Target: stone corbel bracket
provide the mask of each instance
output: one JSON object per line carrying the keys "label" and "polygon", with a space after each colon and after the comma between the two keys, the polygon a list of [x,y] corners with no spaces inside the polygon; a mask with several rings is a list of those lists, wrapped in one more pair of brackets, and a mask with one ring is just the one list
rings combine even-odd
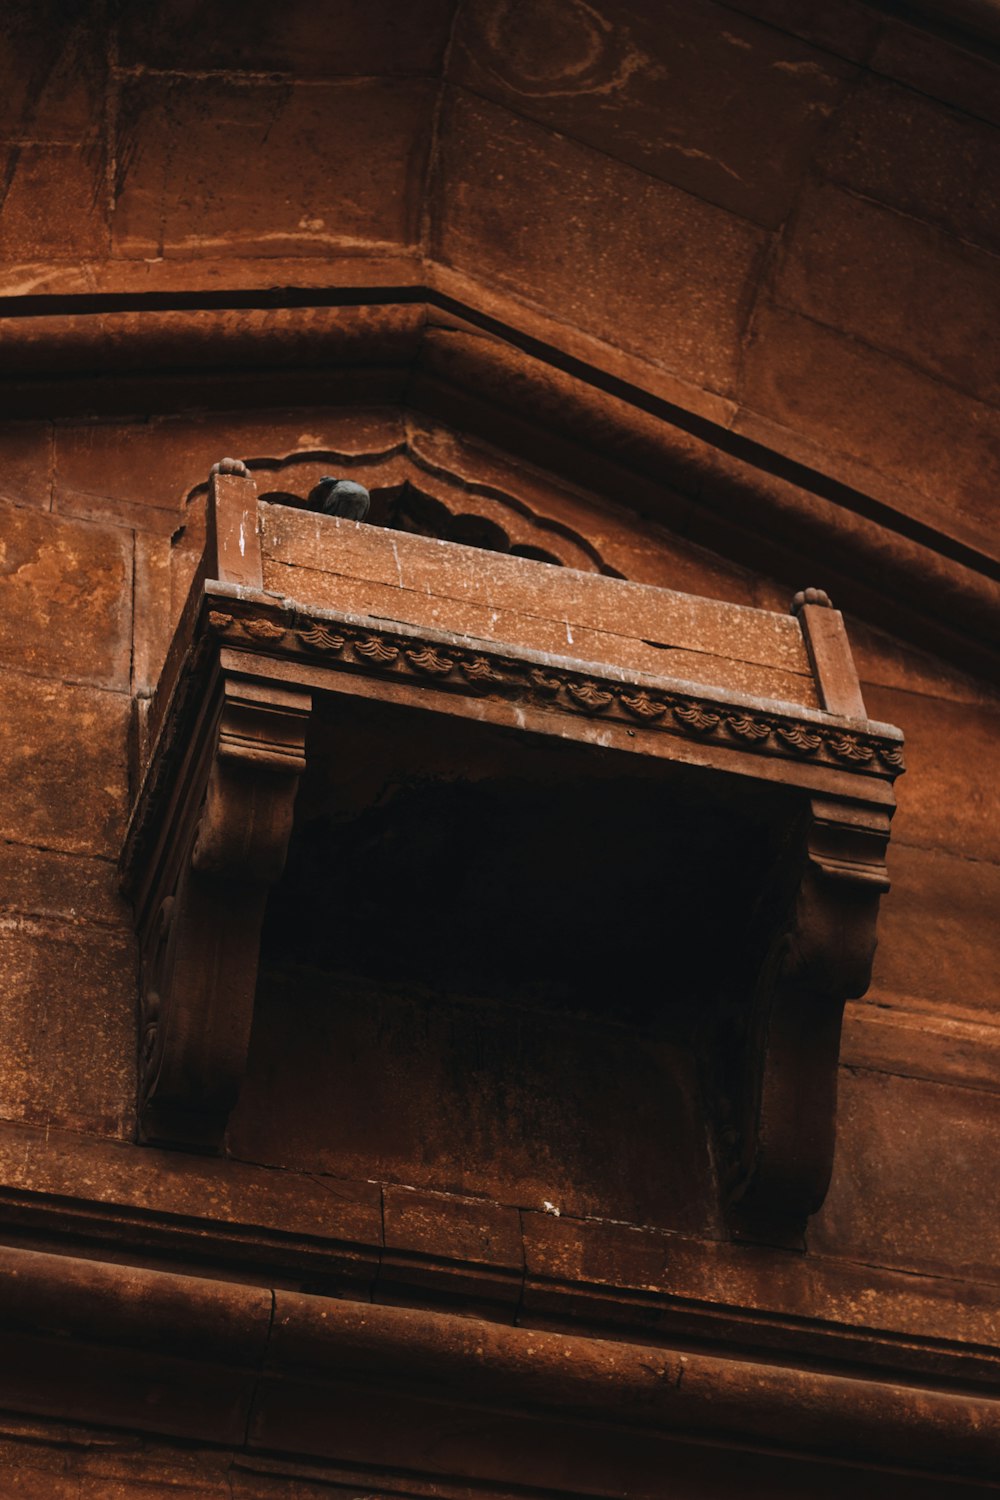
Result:
{"label": "stone corbel bracket", "polygon": [[256,983],[260,932],[269,889],[283,869],[299,776],[305,765],[304,742],[310,695],[271,687],[264,690],[220,676],[197,754],[189,759],[176,790],[176,823],[169,838],[164,828],[159,859],[143,893],[139,925],[141,977],[140,1127],[143,1138],[210,1150],[219,1144],[244,1075]]}
{"label": "stone corbel bracket", "polygon": [[[140,948],[141,986],[139,1128],[142,1139],[206,1150],[218,1148],[245,1072],[257,973],[260,933],[269,888],[281,873],[292,828],[295,797],[305,762],[305,733],[312,702],[308,691],[241,678],[215,663],[201,676],[201,694],[187,705],[173,705],[186,732],[175,735],[160,769],[160,795],[147,800],[154,812],[134,828],[126,852],[126,886],[133,894]],[[228,513],[217,492],[225,486],[247,492],[234,535],[212,535],[207,560],[217,573],[231,572],[251,551],[244,531],[241,548],[239,520],[251,525],[252,481],[222,467],[213,477],[213,515]]]}
{"label": "stone corbel bracket", "polygon": [[884,859],[891,811],[844,800],[813,797],[793,833],[765,904],[759,931],[761,952],[751,1001],[741,1080],[741,1104],[731,1206],[734,1228],[750,1236],[798,1241],[807,1219],[824,1201],[833,1169],[841,1024],[846,1000],[862,997],[870,982],[880,895],[890,887]]}
{"label": "stone corbel bracket", "polygon": [[[761,957],[753,985],[740,1085],[736,1160],[731,1165],[731,1216],[735,1229],[749,1235],[798,1241],[807,1219],[821,1207],[829,1187],[834,1159],[841,1026],[846,1001],[862,997],[868,988],[876,946],[876,927],[880,897],[890,887],[885,861],[893,806],[813,795],[790,838],[762,905],[757,937]],[[791,610],[799,619],[825,711],[841,717],[864,720],[866,712],[842,618],[823,591],[809,588],[796,595]]]}

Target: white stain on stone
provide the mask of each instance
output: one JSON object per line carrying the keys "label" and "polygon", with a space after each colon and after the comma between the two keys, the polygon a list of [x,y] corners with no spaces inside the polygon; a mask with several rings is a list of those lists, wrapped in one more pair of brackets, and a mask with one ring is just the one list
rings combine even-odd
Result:
{"label": "white stain on stone", "polygon": [[[391,542],[391,547],[397,574],[397,586],[403,589],[403,577],[402,568],[398,553],[396,540],[392,537]],[[428,587],[427,592],[431,593]]]}

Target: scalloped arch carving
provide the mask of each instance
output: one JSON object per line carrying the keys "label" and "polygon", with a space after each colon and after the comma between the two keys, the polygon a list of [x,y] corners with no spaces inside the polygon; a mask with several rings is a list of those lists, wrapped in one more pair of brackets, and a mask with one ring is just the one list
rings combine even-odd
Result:
{"label": "scalloped arch carving", "polygon": [[[623,576],[606,562],[595,545],[563,516],[553,515],[539,498],[540,484],[519,485],[516,471],[509,471],[509,485],[470,477],[469,469],[475,464],[467,455],[461,473],[404,442],[369,451],[351,452],[344,448],[311,448],[280,455],[240,455],[254,474],[260,499],[302,508],[313,486],[324,472],[341,472],[365,484],[373,498],[368,523],[614,577]],[[204,501],[207,483],[195,485],[185,496],[186,511]],[[495,458],[483,467],[498,468]]]}

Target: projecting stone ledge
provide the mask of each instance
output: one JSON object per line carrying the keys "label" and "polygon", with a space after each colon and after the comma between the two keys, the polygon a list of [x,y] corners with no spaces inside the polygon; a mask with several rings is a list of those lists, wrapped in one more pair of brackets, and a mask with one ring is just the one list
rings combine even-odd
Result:
{"label": "projecting stone ledge", "polygon": [[[840,1024],[844,1002],[863,993],[869,981],[895,777],[903,767],[899,731],[867,720],[840,615],[810,589],[793,615],[778,615],[258,502],[251,477],[228,466],[212,476],[207,548],[149,714],[146,756],[123,857],[124,883],[134,902],[142,954],[142,1137],[202,1149],[218,1148],[245,1069],[266,899],[285,862],[310,727],[334,718],[341,735],[377,706],[398,716],[431,714],[444,752],[458,733],[500,733],[501,758],[526,743],[549,745],[548,754],[613,768],[616,777],[687,777],[678,788],[722,809],[766,803],[775,810],[756,909],[739,913],[743,961],[736,1089],[715,1110],[728,1196],[739,1224],[753,1234],[794,1235],[824,1199],[833,1159]],[[407,734],[396,733],[393,752],[405,774]],[[712,870],[706,871],[703,900],[718,900]],[[628,828],[619,852],[628,859]]]}
{"label": "projecting stone ledge", "polygon": [[[723,1449],[740,1467],[767,1459],[790,1465],[789,1494],[803,1494],[803,1454],[816,1453],[820,1483],[830,1470],[866,1481],[868,1466],[877,1470],[867,1494],[900,1469],[915,1493],[932,1494],[955,1477],[957,1452],[964,1482],[994,1480],[1000,1460],[1000,1408],[987,1390],[942,1386],[940,1379],[846,1374],[793,1363],[779,1345],[765,1359],[674,1344],[588,1336],[443,1312],[317,1295],[276,1283],[167,1273],[161,1269],[3,1246],[0,1259],[0,1394],[5,1411],[58,1420],[83,1441],[86,1423],[101,1424],[105,1450],[125,1447],[124,1432],[232,1447],[245,1458],[273,1461],[277,1454],[370,1465],[373,1450],[384,1466],[406,1471],[411,1491],[432,1491],[454,1453],[485,1494],[536,1489],[538,1451],[557,1455],[551,1494],[594,1493],[594,1474],[607,1474],[601,1493],[650,1496],[681,1453],[696,1456]],[[738,1488],[728,1463],[722,1494]],[[727,1443],[717,1443],[721,1412]]]}

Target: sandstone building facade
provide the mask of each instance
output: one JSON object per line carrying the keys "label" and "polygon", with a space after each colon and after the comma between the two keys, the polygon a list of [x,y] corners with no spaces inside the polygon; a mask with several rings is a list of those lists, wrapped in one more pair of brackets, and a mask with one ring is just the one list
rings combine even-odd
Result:
{"label": "sandstone building facade", "polygon": [[[0,1496],[315,1499],[330,1496],[942,1496],[993,1493],[1000,1481],[998,1183],[997,541],[1000,31],[990,6],[769,0],[420,0],[233,5],[12,4],[3,24],[0,409],[0,833]],[[307,498],[326,473],[357,480],[373,497],[365,523],[316,514]]]}

